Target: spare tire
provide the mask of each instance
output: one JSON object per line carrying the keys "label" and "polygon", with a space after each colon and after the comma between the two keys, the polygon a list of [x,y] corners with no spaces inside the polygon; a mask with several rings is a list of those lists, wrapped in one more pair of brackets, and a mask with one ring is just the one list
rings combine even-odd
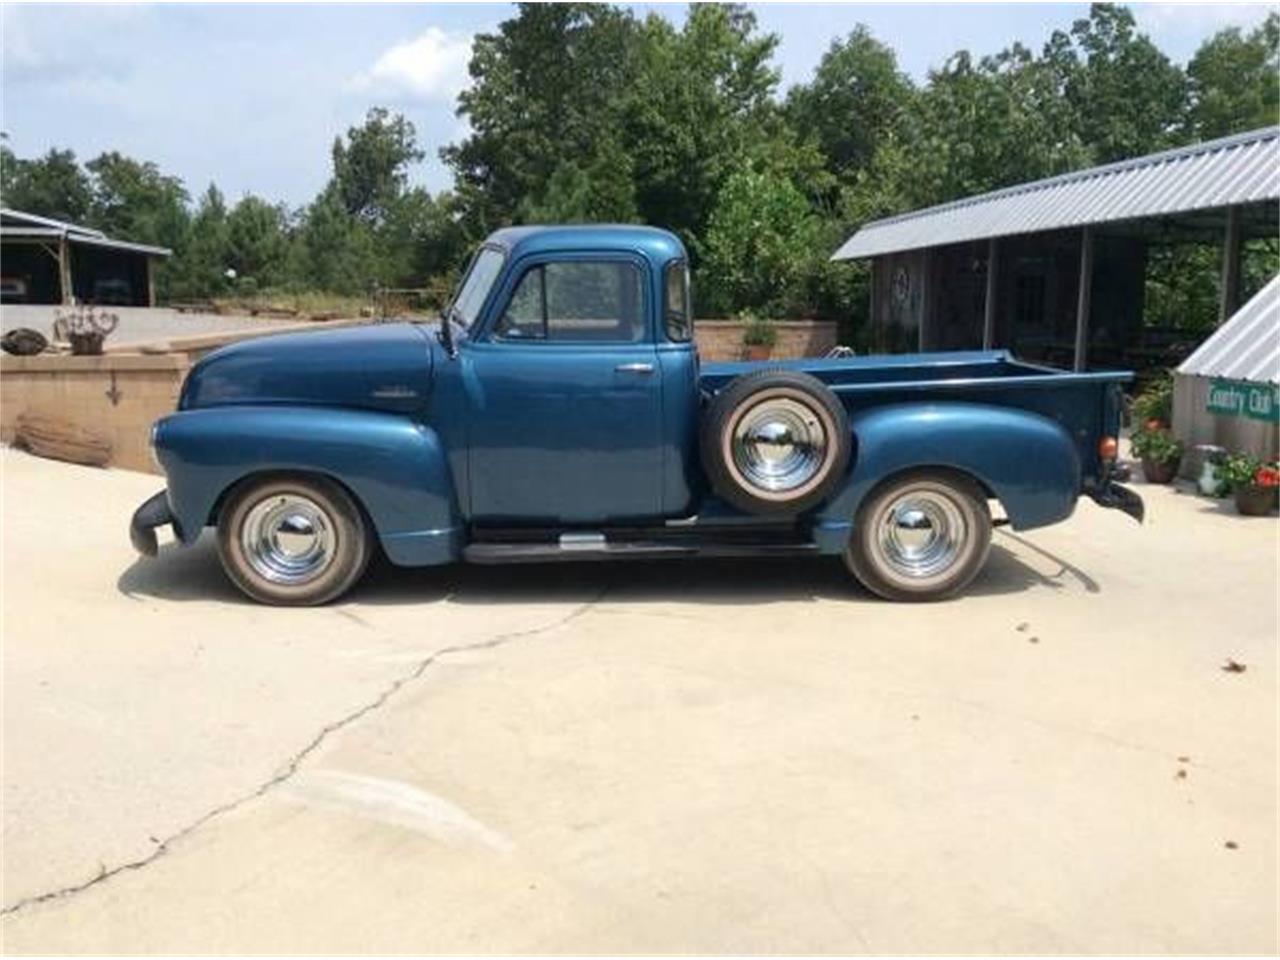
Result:
{"label": "spare tire", "polygon": [[701,456],[704,470],[714,491],[725,501],[746,512],[757,514],[801,513],[826,499],[840,482],[850,458],[851,440],[846,411],[832,391],[817,378],[800,372],[774,368],[756,371],[734,379],[712,399],[704,414],[700,432]]}

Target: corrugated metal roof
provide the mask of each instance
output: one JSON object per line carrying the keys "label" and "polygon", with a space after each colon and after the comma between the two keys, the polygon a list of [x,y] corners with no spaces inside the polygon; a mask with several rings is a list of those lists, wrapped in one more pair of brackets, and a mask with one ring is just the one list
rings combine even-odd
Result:
{"label": "corrugated metal roof", "polygon": [[11,220],[38,227],[49,227],[68,234],[102,237],[106,236],[102,231],[92,228],[7,208],[0,208],[0,222]]}
{"label": "corrugated metal roof", "polygon": [[852,259],[968,241],[1280,199],[1280,127],[1273,127],[1016,186],[864,225],[831,258],[835,260]]}
{"label": "corrugated metal roof", "polygon": [[74,244],[95,246],[125,251],[145,254],[150,256],[167,257],[172,255],[172,250],[168,248],[124,241],[103,237],[69,235],[68,240]]}
{"label": "corrugated metal roof", "polygon": [[5,208],[0,209],[0,237],[9,237],[17,239],[58,238],[65,237],[69,242],[145,254],[151,256],[167,257],[172,255],[172,249],[108,238],[102,231]]}
{"label": "corrugated metal roof", "polygon": [[1277,275],[1223,324],[1177,368],[1177,373],[1280,384],[1280,275]]}

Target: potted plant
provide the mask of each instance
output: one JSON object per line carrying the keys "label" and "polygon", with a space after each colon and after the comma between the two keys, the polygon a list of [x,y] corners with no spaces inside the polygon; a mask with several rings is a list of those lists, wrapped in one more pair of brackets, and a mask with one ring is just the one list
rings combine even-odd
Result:
{"label": "potted plant", "polygon": [[105,339],[114,331],[120,318],[115,314],[98,311],[96,314],[93,305],[77,307],[64,315],[61,311],[55,312],[55,319],[52,329],[55,340],[69,341],[73,355],[102,355]]}
{"label": "potted plant", "polygon": [[1147,430],[1155,430],[1168,427],[1172,419],[1173,391],[1172,375],[1165,371],[1146,385],[1132,401],[1132,422]]}
{"label": "potted plant", "polygon": [[753,361],[766,360],[770,358],[773,349],[777,341],[777,331],[772,321],[744,313],[739,316],[745,321],[742,340],[746,350],[746,358]]}
{"label": "potted plant", "polygon": [[1141,460],[1144,477],[1149,483],[1164,484],[1170,483],[1175,477],[1183,455],[1183,444],[1167,429],[1162,426],[1153,428],[1146,425],[1132,433],[1131,441],[1131,451]]}
{"label": "potted plant", "polygon": [[1218,473],[1233,494],[1238,513],[1247,516],[1267,516],[1280,505],[1280,471],[1275,464],[1264,464],[1258,458],[1245,454],[1235,454],[1227,458]]}

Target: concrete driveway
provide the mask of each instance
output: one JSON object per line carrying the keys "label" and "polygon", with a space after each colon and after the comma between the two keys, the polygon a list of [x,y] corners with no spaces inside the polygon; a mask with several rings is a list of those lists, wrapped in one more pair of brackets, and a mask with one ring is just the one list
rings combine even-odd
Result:
{"label": "concrete driveway", "polygon": [[830,561],[380,570],[344,604],[317,610],[276,610],[243,603],[222,578],[210,543],[137,562],[124,535],[129,511],[158,486],[155,477],[71,467],[4,451],[4,790],[3,947],[8,953],[372,952],[1257,953],[1277,950],[1277,526],[1165,489],[1147,488],[1148,525],[1084,504],[1069,523],[1023,535],[998,533],[989,568],[964,599],[933,606],[897,606],[869,598]]}

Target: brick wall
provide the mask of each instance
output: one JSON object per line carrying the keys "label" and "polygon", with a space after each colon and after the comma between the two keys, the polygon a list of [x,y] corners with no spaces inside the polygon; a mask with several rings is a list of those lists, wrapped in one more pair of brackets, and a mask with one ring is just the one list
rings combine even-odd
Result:
{"label": "brick wall", "polygon": [[[832,321],[783,321],[775,324],[778,337],[771,356],[776,359],[790,359],[823,355],[837,343],[836,323]],[[736,320],[699,320],[694,324],[700,357],[705,361],[723,361],[740,360],[745,357],[745,348],[742,342],[744,323]]]}

